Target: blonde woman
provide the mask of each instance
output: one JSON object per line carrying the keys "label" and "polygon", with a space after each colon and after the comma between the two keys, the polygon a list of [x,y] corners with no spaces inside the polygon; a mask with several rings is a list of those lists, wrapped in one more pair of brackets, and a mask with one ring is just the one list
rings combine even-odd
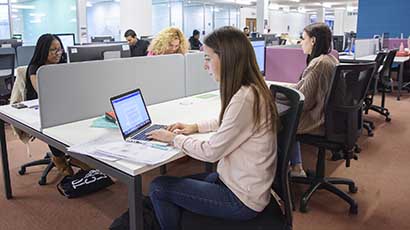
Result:
{"label": "blonde woman", "polygon": [[152,42],[148,49],[148,56],[160,55],[169,54],[176,54],[178,53],[183,54],[187,53],[189,46],[188,42],[181,30],[173,27],[169,27],[161,31],[157,36]]}

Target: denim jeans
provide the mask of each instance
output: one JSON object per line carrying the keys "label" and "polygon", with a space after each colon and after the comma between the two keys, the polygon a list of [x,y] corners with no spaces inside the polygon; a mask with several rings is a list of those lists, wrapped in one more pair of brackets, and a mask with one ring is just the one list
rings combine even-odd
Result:
{"label": "denim jeans", "polygon": [[175,230],[180,229],[180,223],[181,211],[184,209],[198,214],[226,219],[239,220],[246,220],[254,218],[258,213],[245,205],[235,196],[233,192],[220,181],[217,173],[205,173],[184,178],[168,176],[161,176],[154,179],[150,186],[150,191],[149,195],[151,200],[158,220],[162,230]]}
{"label": "denim jeans", "polygon": [[297,164],[302,164],[302,160],[300,147],[300,143],[301,142],[297,141],[293,144],[293,149],[291,153],[290,160],[292,166],[293,166]]}

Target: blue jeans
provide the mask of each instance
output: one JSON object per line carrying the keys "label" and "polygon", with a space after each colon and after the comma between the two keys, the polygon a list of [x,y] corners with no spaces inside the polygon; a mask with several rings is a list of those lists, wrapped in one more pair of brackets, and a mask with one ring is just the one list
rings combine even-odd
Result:
{"label": "blue jeans", "polygon": [[184,178],[168,176],[162,176],[158,177],[151,182],[149,195],[151,200],[158,220],[162,230],[175,230],[180,229],[180,223],[181,211],[185,209],[198,214],[233,220],[246,220],[254,218],[259,213],[245,206],[219,179],[217,173],[204,173]]}
{"label": "blue jeans", "polygon": [[298,141],[296,141],[293,146],[293,149],[291,153],[290,161],[292,166],[296,165],[297,164],[302,164],[302,160],[300,146],[300,142]]}

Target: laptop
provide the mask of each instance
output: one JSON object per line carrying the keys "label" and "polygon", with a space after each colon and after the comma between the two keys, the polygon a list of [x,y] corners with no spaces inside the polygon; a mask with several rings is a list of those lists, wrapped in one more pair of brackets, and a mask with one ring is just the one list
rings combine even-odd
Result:
{"label": "laptop", "polygon": [[136,89],[110,98],[111,104],[117,119],[117,122],[120,128],[123,137],[125,141],[130,142],[144,142],[151,140],[147,138],[146,133],[150,132],[157,129],[166,128],[164,125],[160,125],[152,124],[149,114],[140,89]]}

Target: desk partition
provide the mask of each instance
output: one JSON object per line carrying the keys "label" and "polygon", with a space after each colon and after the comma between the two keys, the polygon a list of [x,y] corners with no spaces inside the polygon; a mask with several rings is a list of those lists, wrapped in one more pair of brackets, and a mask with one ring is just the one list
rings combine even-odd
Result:
{"label": "desk partition", "polygon": [[112,109],[108,98],[136,88],[141,88],[145,101],[149,105],[183,97],[185,93],[184,80],[184,57],[181,55],[164,55],[166,56],[142,57],[74,63],[42,66],[37,72],[40,110],[40,120],[42,129],[90,118],[103,114]]}
{"label": "desk partition", "polygon": [[31,60],[32,57],[34,53],[35,47],[36,46],[21,46],[17,47],[17,65],[20,66],[27,66]]}
{"label": "desk partition", "polygon": [[204,53],[200,52],[201,53],[189,53],[185,55],[185,96],[191,96],[193,95],[211,91],[218,89],[219,87],[217,83],[209,73],[204,68]]}

